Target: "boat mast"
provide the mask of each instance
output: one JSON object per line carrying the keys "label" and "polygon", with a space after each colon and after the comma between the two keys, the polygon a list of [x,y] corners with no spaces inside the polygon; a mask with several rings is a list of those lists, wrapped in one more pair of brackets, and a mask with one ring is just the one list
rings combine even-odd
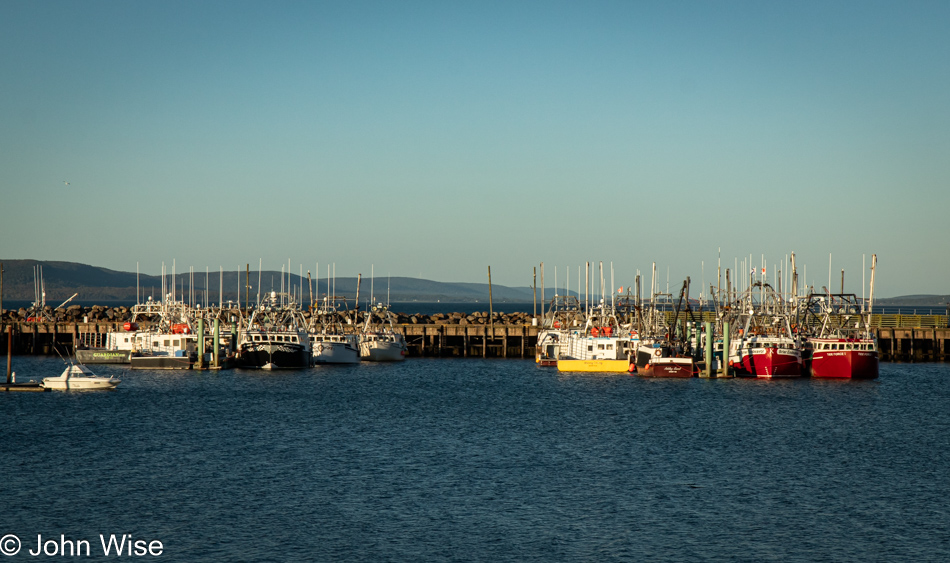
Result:
{"label": "boat mast", "polygon": [[585,314],[589,316],[590,312],[590,263],[588,260],[585,264]]}
{"label": "boat mast", "polygon": [[546,316],[546,298],[545,294],[544,271],[544,263],[543,260],[540,264],[541,274],[542,311],[542,325]]}

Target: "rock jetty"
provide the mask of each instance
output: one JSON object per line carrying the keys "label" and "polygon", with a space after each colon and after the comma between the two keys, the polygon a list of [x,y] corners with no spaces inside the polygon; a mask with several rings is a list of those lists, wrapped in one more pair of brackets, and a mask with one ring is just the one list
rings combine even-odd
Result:
{"label": "rock jetty", "polygon": [[[44,310],[41,318],[33,317],[34,313],[24,308],[13,310],[3,310],[0,314],[0,320],[7,322],[25,322],[32,320],[51,322],[123,322],[131,320],[132,313],[131,308],[126,306],[112,307],[96,305],[90,306],[73,305],[63,308],[54,308],[47,306]],[[457,312],[448,313],[420,314],[395,313],[397,324],[428,325],[482,325],[495,324],[510,325],[531,324],[533,315],[521,312],[507,313],[494,313],[490,316],[487,311],[468,314]],[[353,320],[354,313],[350,312],[351,323],[364,323],[366,313],[361,311]],[[310,318],[310,312],[304,312],[304,318]],[[143,321],[158,319],[145,319],[139,318]]]}

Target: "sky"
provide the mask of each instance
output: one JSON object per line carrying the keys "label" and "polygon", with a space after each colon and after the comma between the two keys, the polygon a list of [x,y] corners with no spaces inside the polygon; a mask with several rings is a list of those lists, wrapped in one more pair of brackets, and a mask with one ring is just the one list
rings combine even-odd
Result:
{"label": "sky", "polygon": [[0,258],[69,261],[155,274],[174,260],[179,271],[291,265],[294,272],[335,264],[336,276],[386,275],[485,283],[490,265],[493,283],[526,287],[543,261],[548,288],[556,270],[562,287],[569,267],[574,289],[579,265],[603,262],[617,285],[629,285],[638,271],[648,280],[655,261],[660,284],[715,284],[716,266],[767,265],[770,278],[795,251],[800,275],[819,287],[828,283],[830,262],[834,289],[846,269],[846,290],[861,295],[870,279],[871,254],[878,254],[875,295],[950,294],[950,40],[950,2],[798,1],[442,2],[36,1],[1,0],[0,16]]}

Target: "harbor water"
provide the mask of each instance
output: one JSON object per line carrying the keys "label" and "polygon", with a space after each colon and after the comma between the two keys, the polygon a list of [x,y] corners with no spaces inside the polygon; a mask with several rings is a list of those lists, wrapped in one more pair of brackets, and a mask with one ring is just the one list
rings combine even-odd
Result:
{"label": "harbor water", "polygon": [[[950,364],[882,364],[878,381],[645,379],[629,375],[565,374],[521,360],[412,359],[398,364],[365,364],[284,372],[130,371],[118,366],[98,366],[97,373],[123,379],[115,392],[0,393],[0,536],[15,534],[24,546],[11,560],[32,560],[38,537],[91,541],[91,559],[102,558],[99,535],[130,534],[134,540],[161,540],[164,561],[950,561]],[[58,375],[64,363],[54,358],[18,356],[13,365],[20,381]]]}

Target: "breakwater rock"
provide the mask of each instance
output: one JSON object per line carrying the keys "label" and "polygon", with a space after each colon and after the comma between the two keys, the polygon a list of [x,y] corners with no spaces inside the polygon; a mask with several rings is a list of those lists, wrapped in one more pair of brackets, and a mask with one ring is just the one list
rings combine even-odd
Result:
{"label": "breakwater rock", "polygon": [[[97,305],[90,306],[73,305],[63,308],[53,308],[48,306],[41,310],[29,310],[25,308],[3,310],[0,314],[0,320],[7,322],[25,322],[29,321],[50,322],[126,322],[132,320],[132,309],[125,306],[112,307]],[[519,312],[511,313],[495,313],[491,315],[486,311],[481,312],[465,313],[460,312],[427,314],[394,312],[396,324],[472,325],[483,325],[496,324],[509,325],[532,324],[533,315]],[[362,311],[358,313],[351,311],[347,313],[337,313],[337,320],[346,324],[361,324],[365,321],[367,313]],[[224,309],[224,310],[211,309],[207,310],[213,318],[222,312],[222,318],[227,319],[236,314],[249,314],[249,310]],[[140,316],[136,320],[141,322],[158,321],[158,316],[144,317]],[[303,316],[308,319],[312,316],[309,311],[304,311]],[[381,322],[380,318],[374,314],[374,321]]]}

